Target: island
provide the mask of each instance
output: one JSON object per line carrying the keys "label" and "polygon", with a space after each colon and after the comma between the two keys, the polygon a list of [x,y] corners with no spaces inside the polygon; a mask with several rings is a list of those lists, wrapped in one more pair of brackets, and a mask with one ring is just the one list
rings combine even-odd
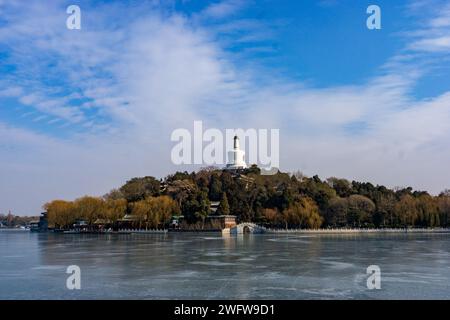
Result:
{"label": "island", "polygon": [[54,200],[45,204],[45,221],[48,217],[48,227],[61,231],[108,232],[130,230],[217,231],[234,227],[237,224],[247,223],[271,230],[359,229],[416,228],[448,228],[450,219],[450,191],[446,190],[438,195],[431,195],[425,191],[415,191],[408,187],[394,190],[386,187],[365,182],[350,181],[333,177],[322,181],[318,176],[307,177],[298,172],[294,173],[279,172],[273,175],[261,175],[260,170],[255,164],[248,168],[231,170],[214,168],[205,168],[196,172],[177,172],[162,179],[157,179],[150,176],[132,178],[121,187],[112,190],[102,197],[85,196],[73,201],[61,200]]}

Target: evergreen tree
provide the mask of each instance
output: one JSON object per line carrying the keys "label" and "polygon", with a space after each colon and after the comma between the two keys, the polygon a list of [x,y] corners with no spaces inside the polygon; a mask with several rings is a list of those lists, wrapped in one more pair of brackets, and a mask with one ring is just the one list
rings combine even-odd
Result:
{"label": "evergreen tree", "polygon": [[211,177],[209,185],[209,198],[213,201],[219,201],[221,198],[223,192],[222,189],[222,184],[220,176],[217,174],[213,174]]}
{"label": "evergreen tree", "polygon": [[220,215],[228,215],[230,214],[230,210],[228,201],[225,191],[222,195],[222,198],[220,202],[219,206],[217,210],[217,214]]}

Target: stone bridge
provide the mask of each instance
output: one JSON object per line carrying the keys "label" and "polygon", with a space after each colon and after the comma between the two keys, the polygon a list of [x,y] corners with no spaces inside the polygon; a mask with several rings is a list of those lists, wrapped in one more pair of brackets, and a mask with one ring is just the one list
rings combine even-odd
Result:
{"label": "stone bridge", "polygon": [[266,232],[266,228],[256,225],[258,224],[246,222],[244,223],[238,224],[238,225],[230,229],[230,233],[233,234],[246,234],[244,233],[253,234],[258,234]]}

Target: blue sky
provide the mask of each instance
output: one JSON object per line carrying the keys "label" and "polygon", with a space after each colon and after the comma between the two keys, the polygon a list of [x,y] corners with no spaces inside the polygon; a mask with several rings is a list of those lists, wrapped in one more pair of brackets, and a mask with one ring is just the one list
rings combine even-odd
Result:
{"label": "blue sky", "polygon": [[[379,3],[383,8],[383,23],[384,29],[376,32],[371,32],[364,27],[367,18],[366,9],[371,2],[363,1],[322,2],[318,1],[260,1],[236,14],[235,19],[253,19],[267,26],[270,31],[266,39],[262,38],[257,41],[246,43],[232,42],[230,47],[237,52],[252,48],[261,48],[261,53],[248,56],[252,59],[257,59],[270,66],[276,66],[285,76],[294,78],[300,81],[310,80],[312,84],[319,86],[325,86],[354,83],[356,81],[363,81],[377,73],[377,68],[387,60],[401,45],[398,40],[393,37],[394,33],[409,25],[403,16],[399,15],[401,6],[393,5],[391,1]],[[399,24],[393,16],[400,17],[403,23]],[[186,7],[193,3],[188,1]]]}
{"label": "blue sky", "polygon": [[[0,212],[12,211],[21,214],[36,214],[44,202],[56,198],[72,199],[86,194],[101,195],[133,176],[152,175],[161,177],[175,170],[195,168],[174,166],[170,160],[170,133],[177,128],[192,128],[193,120],[201,120],[210,128],[279,128],[281,142],[281,169],[287,171],[300,170],[309,175],[318,174],[322,177],[336,176],[394,186],[410,186],[436,193],[449,187],[450,89],[450,6],[447,1],[431,0],[381,1],[321,0],[313,1],[241,1],[237,0],[207,1],[10,1],[0,1]],[[82,30],[66,29],[66,7],[72,4],[80,5],[82,15]],[[382,30],[368,30],[366,7],[375,3],[381,8]]]}

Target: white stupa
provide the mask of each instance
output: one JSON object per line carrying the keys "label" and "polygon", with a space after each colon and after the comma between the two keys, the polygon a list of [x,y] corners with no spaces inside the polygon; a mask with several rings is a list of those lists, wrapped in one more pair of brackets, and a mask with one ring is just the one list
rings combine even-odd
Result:
{"label": "white stupa", "polygon": [[234,140],[233,150],[229,151],[228,154],[228,162],[226,166],[226,169],[233,170],[239,169],[243,169],[247,168],[247,166],[245,162],[245,152],[241,150],[240,151],[239,138],[235,135]]}

